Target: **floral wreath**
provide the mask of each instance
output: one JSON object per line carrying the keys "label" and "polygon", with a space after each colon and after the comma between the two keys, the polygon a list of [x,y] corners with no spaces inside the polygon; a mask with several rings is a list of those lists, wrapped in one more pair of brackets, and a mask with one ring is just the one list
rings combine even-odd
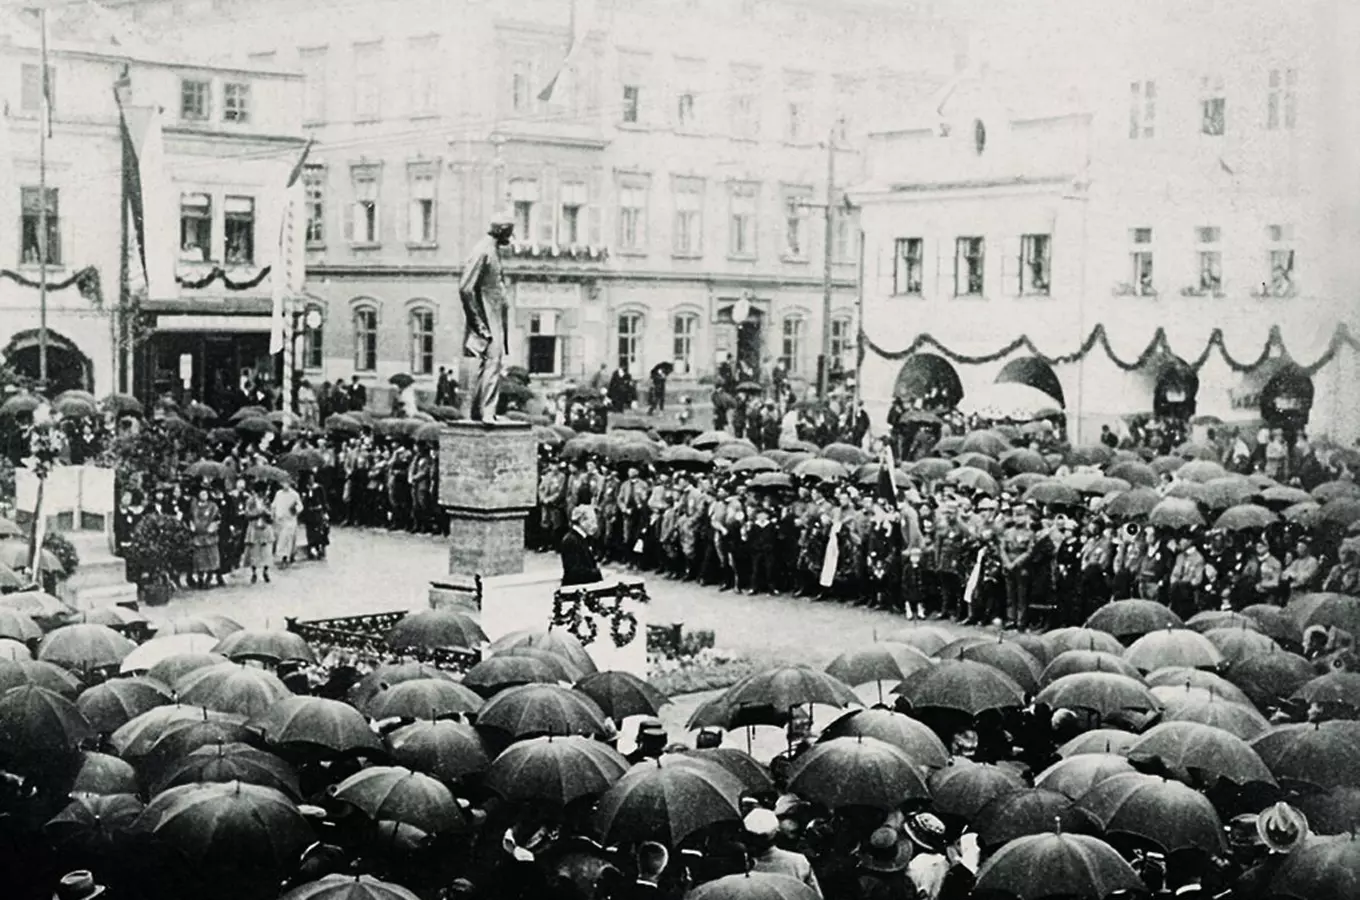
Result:
{"label": "floral wreath", "polygon": [[610,627],[610,637],[615,647],[621,648],[633,642],[637,636],[639,624],[635,616],[622,606],[626,598],[646,603],[649,598],[641,585],[619,587],[613,596],[591,592],[585,593],[559,590],[554,594],[551,627],[563,627],[584,646],[592,645],[599,637],[599,626],[596,619],[608,618]]}

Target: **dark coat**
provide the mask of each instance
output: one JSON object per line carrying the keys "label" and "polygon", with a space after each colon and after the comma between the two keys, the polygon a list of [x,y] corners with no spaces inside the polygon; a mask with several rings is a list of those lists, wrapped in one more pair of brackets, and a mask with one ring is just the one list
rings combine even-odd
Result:
{"label": "dark coat", "polygon": [[576,530],[571,529],[563,536],[559,549],[563,568],[562,587],[593,583],[602,581],[603,577],[588,542]]}

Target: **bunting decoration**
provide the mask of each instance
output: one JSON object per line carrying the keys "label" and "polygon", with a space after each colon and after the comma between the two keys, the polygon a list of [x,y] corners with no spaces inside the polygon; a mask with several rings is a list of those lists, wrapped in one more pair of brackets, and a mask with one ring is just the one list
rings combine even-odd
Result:
{"label": "bunting decoration", "polygon": [[269,275],[271,271],[272,266],[264,266],[258,273],[249,279],[238,281],[231,278],[225,270],[220,267],[213,267],[210,272],[198,279],[187,279],[181,276],[176,275],[176,283],[181,287],[196,290],[208,287],[219,280],[227,290],[236,291],[250,290],[259,286]]}
{"label": "bunting decoration", "polygon": [[[75,287],[83,297],[93,303],[96,307],[101,306],[103,302],[99,272],[94,266],[86,266],[63,280],[46,282],[46,290],[50,292],[60,291]],[[0,278],[7,279],[26,288],[37,289],[41,287],[40,283],[12,270],[0,269]]]}
{"label": "bunting decoration", "polygon": [[[864,332],[859,333],[862,348],[886,360],[901,360],[920,352],[936,353],[955,364],[974,365],[1000,361],[1021,350],[1051,366],[1079,362],[1098,347],[1113,364],[1124,371],[1137,371],[1159,356],[1176,356],[1183,359],[1192,371],[1199,371],[1216,352],[1235,373],[1251,373],[1277,357],[1290,357],[1278,326],[1273,326],[1259,354],[1253,359],[1241,360],[1233,356],[1227,347],[1222,329],[1214,329],[1196,357],[1191,359],[1173,353],[1165,329],[1158,328],[1148,345],[1132,360],[1120,358],[1111,345],[1107,331],[1103,324],[1097,324],[1075,352],[1056,356],[1043,354],[1028,335],[1018,337],[988,355],[970,355],[951,350],[931,334],[920,334],[905,348],[899,351],[889,351],[879,346]],[[1337,327],[1326,350],[1313,362],[1293,360],[1305,373],[1311,376],[1328,365],[1344,346],[1360,350],[1360,342],[1344,323]]]}

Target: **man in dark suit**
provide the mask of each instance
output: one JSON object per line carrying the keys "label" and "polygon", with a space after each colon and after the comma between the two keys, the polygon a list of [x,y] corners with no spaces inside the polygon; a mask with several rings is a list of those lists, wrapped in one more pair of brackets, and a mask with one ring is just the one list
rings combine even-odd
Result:
{"label": "man in dark suit", "polygon": [[559,548],[563,568],[562,587],[594,583],[604,580],[590,545],[598,529],[598,522],[593,506],[583,505],[575,508],[571,514],[571,526],[562,538]]}
{"label": "man in dark suit", "polygon": [[661,882],[669,865],[669,853],[663,845],[653,842],[645,842],[639,845],[636,856],[637,872],[637,880],[630,886],[625,887],[620,896],[625,900],[662,900],[672,895],[672,891],[662,887]]}

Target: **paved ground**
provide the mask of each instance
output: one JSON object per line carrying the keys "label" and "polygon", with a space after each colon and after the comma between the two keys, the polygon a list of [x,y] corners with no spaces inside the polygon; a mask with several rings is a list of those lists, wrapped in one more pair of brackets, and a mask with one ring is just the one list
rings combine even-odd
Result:
{"label": "paved ground", "polygon": [[[238,574],[226,588],[178,593],[166,607],[148,611],[153,620],[201,611],[226,614],[248,627],[282,628],[287,616],[309,619],[387,611],[426,609],[428,582],[446,572],[448,550],[441,539],[364,529],[336,529],[328,561],[302,562],[272,573],[272,583],[249,584],[249,576]],[[719,649],[763,663],[785,661],[823,665],[844,650],[862,646],[908,625],[899,615],[784,597],[753,597],[652,577],[647,582],[652,601],[650,611],[653,623],[682,622],[687,629],[712,629]],[[671,733],[679,737],[690,714],[716,691],[677,697],[662,715]],[[772,756],[782,745],[778,731],[758,728],[756,749]],[[529,554],[526,569],[555,570],[558,565],[555,555]],[[745,732],[728,737],[734,746],[745,747]],[[873,702],[873,687],[861,691],[867,702]],[[547,624],[525,622],[524,628],[543,627]]]}
{"label": "paved ground", "polygon": [[[224,613],[249,627],[283,627],[285,617],[314,618],[426,608],[429,581],[446,573],[447,549],[440,539],[365,529],[336,529],[327,562],[305,561],[271,572],[272,584],[250,584],[248,575],[237,574],[227,587],[177,593],[166,608],[150,611],[154,619],[194,612]],[[785,659],[822,665],[844,650],[868,643],[908,624],[901,617],[882,612],[791,598],[737,595],[688,583],[648,578],[653,624],[680,622],[688,629],[712,629],[719,648],[758,659]],[[558,566],[555,556],[530,553],[525,568],[547,570]]]}

